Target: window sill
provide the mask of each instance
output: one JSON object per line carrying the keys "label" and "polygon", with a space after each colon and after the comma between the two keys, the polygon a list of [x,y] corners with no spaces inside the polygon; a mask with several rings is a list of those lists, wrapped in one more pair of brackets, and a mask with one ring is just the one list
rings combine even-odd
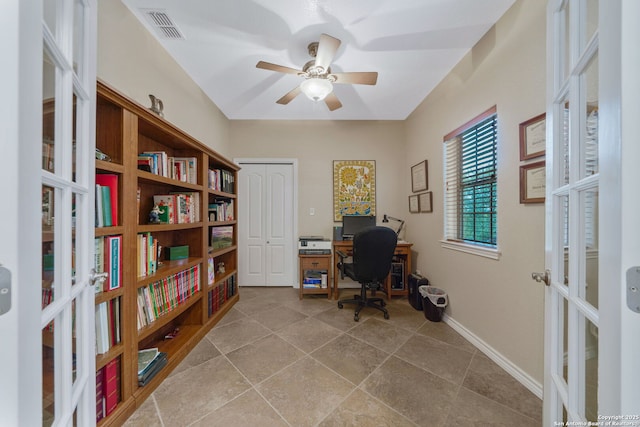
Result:
{"label": "window sill", "polygon": [[499,260],[501,253],[498,249],[489,247],[460,242],[445,240],[440,240],[442,248],[458,251],[475,255],[488,258],[495,260]]}

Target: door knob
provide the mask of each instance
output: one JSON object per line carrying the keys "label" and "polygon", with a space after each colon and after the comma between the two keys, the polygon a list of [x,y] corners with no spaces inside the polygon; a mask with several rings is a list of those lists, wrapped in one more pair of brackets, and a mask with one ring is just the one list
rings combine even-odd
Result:
{"label": "door knob", "polygon": [[531,275],[532,279],[539,283],[543,282],[546,286],[550,286],[550,280],[551,282],[550,275],[550,270],[546,269],[544,273],[539,273],[535,272],[531,273]]}
{"label": "door knob", "polygon": [[101,288],[103,283],[107,280],[108,274],[107,272],[100,273],[96,273],[95,269],[92,268],[90,272],[89,279],[89,281],[91,286],[96,286]]}

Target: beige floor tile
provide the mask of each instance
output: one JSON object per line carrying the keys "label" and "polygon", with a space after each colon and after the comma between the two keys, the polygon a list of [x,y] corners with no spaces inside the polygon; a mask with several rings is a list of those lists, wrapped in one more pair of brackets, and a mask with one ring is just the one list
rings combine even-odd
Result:
{"label": "beige floor tile", "polygon": [[185,370],[198,365],[214,358],[221,354],[219,350],[207,339],[203,338],[176,368],[171,373],[169,376],[172,376],[182,372]]}
{"label": "beige floor tile", "polygon": [[260,312],[276,308],[282,305],[277,301],[272,299],[255,297],[251,299],[241,299],[235,304],[234,308],[248,316],[252,316]]}
{"label": "beige floor tile", "polygon": [[461,384],[473,357],[473,353],[445,343],[441,341],[418,334],[415,334],[402,346],[398,350],[394,355],[434,374],[442,378],[457,384]]}
{"label": "beige floor tile", "polygon": [[540,427],[540,420],[535,420],[518,413],[507,407],[477,394],[464,388],[462,388],[451,408],[445,427],[473,427],[477,426],[490,427],[509,427],[513,426],[524,427]]}
{"label": "beige floor tile", "polygon": [[311,356],[341,375],[354,384],[358,385],[387,358],[389,354],[351,336],[344,334],[313,352]]}
{"label": "beige floor tile", "polygon": [[387,322],[394,326],[399,327],[413,331],[415,331],[423,325],[426,321],[421,311],[417,311],[410,305],[405,297],[397,298],[399,297],[395,297],[388,303],[387,307],[390,317]]}
{"label": "beige floor tile", "polygon": [[274,331],[275,331],[295,322],[305,319],[307,316],[296,310],[280,305],[278,307],[268,310],[262,311],[250,316],[252,318],[257,321],[262,325]]}
{"label": "beige floor tile", "polygon": [[337,306],[334,300],[328,300],[326,296],[316,295],[306,295],[301,299],[296,299],[284,301],[282,304],[308,316],[313,316],[333,308]]}
{"label": "beige floor tile", "polygon": [[226,404],[203,418],[191,425],[194,427],[234,427],[238,426],[257,427],[277,427],[281,426],[286,427],[287,424],[276,412],[256,391],[252,389]]}
{"label": "beige floor tile", "polygon": [[251,383],[256,384],[260,382],[299,359],[305,356],[305,354],[281,338],[275,335],[269,335],[265,337],[244,346],[227,354],[230,361],[248,378]]}
{"label": "beige floor tile", "polygon": [[[347,331],[357,326],[374,314],[375,309],[361,310],[359,323],[354,320],[354,305],[344,305],[344,309],[339,309],[336,303],[333,307],[321,313],[315,315],[314,317],[325,322],[330,325],[342,331]],[[380,311],[380,316],[382,319],[382,314]]]}
{"label": "beige floor tile", "polygon": [[542,404],[541,400],[485,355],[477,352],[474,357],[470,365],[469,370],[463,382],[463,387],[467,388],[494,401],[498,402],[515,410],[533,419],[538,420],[542,420]]}
{"label": "beige floor tile", "polygon": [[420,334],[434,338],[452,345],[457,346],[472,352],[476,352],[476,348],[462,336],[447,324],[443,322],[438,322],[426,321],[416,332]]}
{"label": "beige floor tile", "polygon": [[360,321],[358,325],[347,333],[366,342],[386,352],[391,353],[398,349],[402,345],[413,335],[410,331],[391,325],[387,321],[371,318],[364,321]]}
{"label": "beige floor tile", "polygon": [[199,419],[225,404],[250,388],[251,386],[233,366],[232,366],[225,357],[221,356],[187,370],[182,374],[167,378],[153,393],[158,406],[161,418],[165,426],[171,426],[186,425]]}
{"label": "beige floor tile", "polygon": [[309,317],[305,319],[283,328],[277,331],[276,334],[303,351],[308,353],[313,351],[341,334],[341,331],[313,317]]}
{"label": "beige floor tile", "polygon": [[214,328],[217,328],[247,317],[245,314],[239,311],[233,307],[228,311],[222,319],[216,324]]}
{"label": "beige floor tile", "polygon": [[363,382],[361,388],[376,398],[380,400],[417,424],[430,427],[439,426],[444,422],[457,392],[457,386],[402,360],[393,356]]}
{"label": "beige floor tile", "polygon": [[256,387],[258,391],[285,419],[290,425],[303,427],[315,425],[333,410],[353,389],[353,385],[318,362],[308,356],[271,377]]}
{"label": "beige floor tile", "polygon": [[221,352],[225,354],[243,346],[257,339],[270,334],[271,330],[263,326],[258,322],[249,318],[243,318],[234,322],[221,327],[212,329],[206,336]]}
{"label": "beige floor tile", "polygon": [[319,424],[319,427],[342,427],[347,426],[370,427],[411,427],[415,424],[379,401],[360,390],[356,389],[341,405]]}
{"label": "beige floor tile", "polygon": [[147,399],[125,423],[123,427],[164,427],[157,412],[153,396],[152,396]]}

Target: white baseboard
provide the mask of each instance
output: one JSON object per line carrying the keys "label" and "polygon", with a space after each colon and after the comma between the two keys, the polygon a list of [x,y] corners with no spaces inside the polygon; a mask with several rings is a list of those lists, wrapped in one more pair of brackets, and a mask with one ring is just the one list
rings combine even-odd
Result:
{"label": "white baseboard", "polygon": [[492,360],[540,399],[543,397],[543,385],[536,381],[530,376],[509,360],[463,326],[445,313],[442,320],[470,342],[479,350]]}

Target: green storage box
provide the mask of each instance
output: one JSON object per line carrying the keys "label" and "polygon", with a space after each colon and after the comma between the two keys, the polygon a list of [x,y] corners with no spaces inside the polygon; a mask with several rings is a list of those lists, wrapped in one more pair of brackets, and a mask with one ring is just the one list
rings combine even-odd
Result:
{"label": "green storage box", "polygon": [[187,245],[182,246],[166,247],[166,259],[170,260],[174,260],[187,259],[189,256],[189,248],[190,247]]}

